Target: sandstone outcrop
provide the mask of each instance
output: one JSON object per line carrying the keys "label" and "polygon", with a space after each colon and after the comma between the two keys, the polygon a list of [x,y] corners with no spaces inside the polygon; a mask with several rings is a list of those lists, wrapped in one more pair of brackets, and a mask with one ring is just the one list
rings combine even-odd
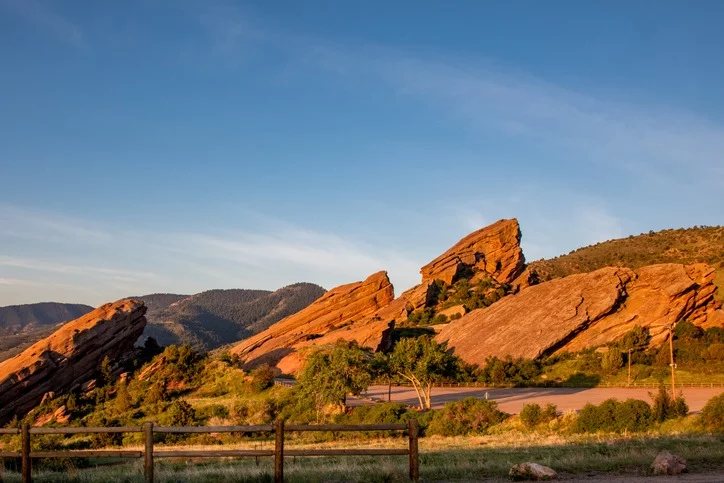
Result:
{"label": "sandstone outcrop", "polygon": [[520,245],[521,233],[517,219],[505,219],[469,234],[444,253],[423,267],[421,271],[423,283],[434,280],[440,280],[451,285],[456,279],[467,272],[475,270],[485,272],[500,283],[511,283],[523,270],[525,262]]}
{"label": "sandstone outcrop", "polygon": [[357,342],[361,345],[377,350],[386,348],[391,342],[392,322],[375,315],[382,307],[388,307],[394,298],[394,290],[385,271],[373,274],[364,281],[344,285],[334,288],[306,308],[276,323],[266,330],[243,341],[231,349],[231,353],[239,355],[248,368],[266,363],[277,366],[286,373],[296,372],[301,366],[303,355],[296,352],[314,345],[332,343],[339,339]]}
{"label": "sandstone outcrop", "polygon": [[0,363],[0,424],[4,424],[15,415],[22,415],[40,403],[44,395],[49,392],[59,394],[79,386],[92,377],[106,355],[115,361],[133,349],[134,342],[139,338],[146,324],[145,315],[146,308],[140,300],[122,300],[117,302],[106,304],[75,320],[67,323],[47,338],[36,343],[15,357]]}
{"label": "sandstone outcrop", "polygon": [[700,326],[707,326],[722,316],[722,312],[714,298],[714,270],[706,264],[683,265],[675,264],[663,264],[644,267],[635,271],[625,268],[608,267],[590,273],[573,275],[529,287],[514,295],[506,297],[487,308],[475,310],[446,326],[435,338],[444,343],[468,363],[483,364],[487,356],[535,358],[561,351],[576,351],[617,341],[636,324],[649,329],[652,344],[659,344],[667,338],[668,325],[686,319]]}

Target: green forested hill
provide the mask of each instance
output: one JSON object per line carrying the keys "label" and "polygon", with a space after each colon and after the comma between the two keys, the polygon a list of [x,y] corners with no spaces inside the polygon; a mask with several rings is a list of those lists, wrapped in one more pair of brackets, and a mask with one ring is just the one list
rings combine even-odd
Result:
{"label": "green forested hill", "polygon": [[620,239],[611,240],[575,250],[567,254],[552,259],[536,261],[529,264],[530,269],[537,272],[540,282],[577,273],[588,272],[608,266],[622,266],[635,269],[642,266],[660,263],[685,263],[706,262],[717,270],[718,299],[724,300],[724,226],[661,230]]}
{"label": "green forested hill", "polygon": [[149,322],[143,336],[155,337],[161,345],[188,343],[200,350],[209,350],[238,341],[263,330],[279,320],[304,308],[322,295],[326,291],[317,285],[309,283],[297,283],[275,291],[235,289],[223,290],[212,290],[189,296],[170,294],[157,294],[135,297],[145,301],[149,309],[146,315]]}

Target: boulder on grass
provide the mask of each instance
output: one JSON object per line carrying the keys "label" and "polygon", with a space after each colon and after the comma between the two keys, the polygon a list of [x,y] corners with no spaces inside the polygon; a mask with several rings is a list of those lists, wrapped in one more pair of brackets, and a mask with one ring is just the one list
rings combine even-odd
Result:
{"label": "boulder on grass", "polygon": [[665,450],[659,453],[652,464],[652,468],[655,475],[677,475],[687,471],[686,461],[682,458]]}
{"label": "boulder on grass", "polygon": [[510,479],[514,481],[529,480],[551,480],[558,479],[557,473],[549,467],[535,463],[527,462],[519,464],[513,466],[510,471],[509,474]]}

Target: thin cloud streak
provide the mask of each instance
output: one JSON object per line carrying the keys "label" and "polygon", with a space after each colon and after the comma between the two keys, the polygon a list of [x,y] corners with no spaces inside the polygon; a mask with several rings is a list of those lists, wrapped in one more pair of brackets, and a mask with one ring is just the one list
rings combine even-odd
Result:
{"label": "thin cloud streak", "polygon": [[512,137],[525,137],[543,144],[552,144],[584,154],[581,159],[614,164],[626,169],[641,172],[640,165],[659,167],[692,168],[706,180],[710,174],[721,173],[721,154],[724,150],[724,126],[686,112],[623,104],[593,97],[530,77],[502,72],[498,70],[419,59],[403,53],[381,48],[346,49],[325,44],[308,42],[305,57],[322,68],[358,83],[360,79],[388,83],[404,95],[416,97],[446,108],[470,127],[488,132],[495,132]]}
{"label": "thin cloud streak", "polygon": [[685,181],[724,186],[724,167],[720,158],[724,148],[724,126],[693,113],[679,109],[622,103],[572,90],[523,73],[497,67],[493,62],[474,58],[432,58],[370,44],[350,46],[310,37],[290,34],[266,26],[247,12],[227,6],[221,20],[216,9],[201,15],[202,27],[209,34],[214,51],[218,51],[219,39],[224,39],[226,62],[231,61],[239,48],[253,45],[256,50],[271,48],[289,59],[289,69],[317,69],[342,78],[352,87],[381,83],[396,89],[398,93],[444,109],[469,129],[515,138],[524,138],[556,150],[569,152],[583,163],[596,163],[606,168],[613,167],[629,175],[634,175],[658,184],[679,184]]}
{"label": "thin cloud streak", "polygon": [[[68,222],[108,236],[109,242],[100,245],[92,239],[77,238],[71,230],[57,235],[41,249],[52,252],[54,244],[71,247],[72,251],[55,251],[53,262],[31,251],[0,256],[0,267],[9,268],[31,280],[52,278],[55,282],[92,283],[98,292],[108,295],[88,301],[94,304],[130,295],[152,292],[171,292],[192,293],[213,288],[259,288],[274,289],[299,281],[313,282],[328,288],[364,278],[376,271],[387,270],[398,287],[405,288],[419,281],[419,263],[385,247],[370,246],[335,235],[300,228],[264,216],[265,231],[227,231],[223,233],[175,233],[171,231],[135,231],[126,229],[116,232],[112,226],[98,225],[83,220],[67,219]],[[28,218],[24,221],[32,234],[45,227],[45,216],[53,216],[48,213],[39,216],[27,210]],[[86,265],[77,262],[77,252],[93,247]],[[0,244],[5,233],[0,230]],[[135,271],[130,267],[146,267]],[[114,266],[105,266],[111,260]]]}
{"label": "thin cloud streak", "polygon": [[38,0],[0,0],[0,6],[22,17],[44,29],[52,35],[62,41],[75,47],[82,47],[84,44],[84,34],[81,28],[55,12],[46,4]]}

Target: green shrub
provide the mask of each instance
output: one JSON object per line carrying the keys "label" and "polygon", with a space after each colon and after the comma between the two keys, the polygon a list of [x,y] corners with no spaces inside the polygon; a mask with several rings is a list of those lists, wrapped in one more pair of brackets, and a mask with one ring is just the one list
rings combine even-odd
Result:
{"label": "green shrub", "polygon": [[267,364],[263,364],[256,368],[251,372],[252,384],[253,389],[258,392],[269,388],[273,386],[276,373],[275,369]]}
{"label": "green shrub", "polygon": [[701,358],[706,361],[724,361],[724,343],[717,342],[710,345],[710,346],[703,350],[701,354]]}
{"label": "green shrub", "polygon": [[509,416],[499,410],[496,401],[478,399],[473,397],[468,397],[459,401],[448,403],[440,410],[434,411],[426,433],[447,436],[453,436],[473,434],[485,434],[491,427],[504,421]]}
{"label": "green shrub", "polygon": [[642,400],[628,399],[619,404],[616,412],[615,425],[618,432],[628,431],[629,432],[638,432],[647,430],[653,424],[653,417],[651,408],[649,404]]}
{"label": "green shrub", "polygon": [[169,407],[163,419],[164,423],[169,426],[190,426],[195,425],[197,421],[197,417],[195,409],[183,399],[176,399]]}
{"label": "green shrub", "polygon": [[601,367],[605,371],[613,372],[623,366],[624,362],[623,356],[620,350],[615,347],[611,347],[602,357]]}
{"label": "green shrub", "polygon": [[223,405],[219,404],[213,404],[197,409],[196,414],[197,418],[201,420],[206,420],[214,417],[224,419],[228,418],[230,414],[229,409]]}
{"label": "green shrub", "polygon": [[711,327],[705,331],[705,339],[708,344],[724,343],[724,328],[720,327]]}
{"label": "green shrub", "polygon": [[700,328],[692,323],[686,320],[684,320],[676,324],[674,328],[674,335],[675,339],[689,341],[698,339],[704,337],[704,331]]}
{"label": "green shrub", "polygon": [[541,366],[539,362],[529,359],[513,359],[510,355],[503,359],[496,357],[490,357],[486,358],[485,365],[480,369],[478,377],[481,382],[499,384],[511,384],[516,385],[528,382],[536,378],[541,372]]}
{"label": "green shrub", "polygon": [[541,406],[535,403],[531,403],[523,406],[519,415],[521,421],[526,428],[533,429],[540,424],[551,421],[557,417],[557,408],[554,404],[548,403],[545,408],[541,408]]}
{"label": "green shrub", "polygon": [[608,399],[597,406],[589,403],[579,412],[574,425],[574,431],[584,433],[594,433],[599,431],[610,432],[638,432],[647,430],[654,421],[651,408],[646,401],[631,399],[621,402],[614,399]]}
{"label": "green shrub", "polygon": [[653,419],[658,422],[662,422],[666,420],[685,416],[688,412],[688,407],[682,395],[673,397],[662,383],[659,387],[658,391],[656,395],[651,395],[653,400]]}
{"label": "green shrub", "polygon": [[706,428],[711,431],[724,433],[724,392],[718,396],[713,397],[707,402],[702,411],[702,420]]}

